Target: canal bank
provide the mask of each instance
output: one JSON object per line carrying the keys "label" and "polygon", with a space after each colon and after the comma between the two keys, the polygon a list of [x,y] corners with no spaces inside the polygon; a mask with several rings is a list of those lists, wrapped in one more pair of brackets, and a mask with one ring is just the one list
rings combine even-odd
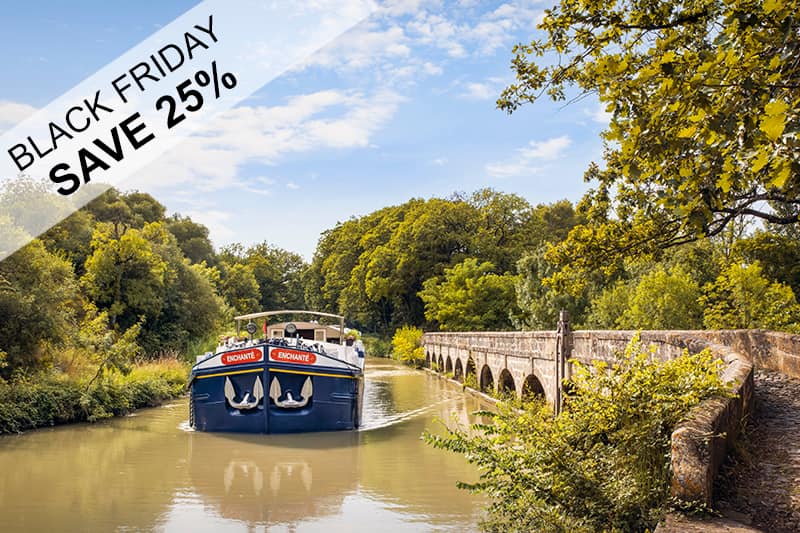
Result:
{"label": "canal bank", "polygon": [[125,415],[140,408],[154,407],[185,394],[185,390],[189,367],[176,359],[166,359],[135,366],[129,373],[123,374],[117,370],[106,372],[98,370],[94,378],[90,376],[78,377],[53,370],[41,372],[30,377],[21,376],[9,382],[0,380],[0,435],[18,433],[34,429],[87,421],[92,422],[115,416]]}

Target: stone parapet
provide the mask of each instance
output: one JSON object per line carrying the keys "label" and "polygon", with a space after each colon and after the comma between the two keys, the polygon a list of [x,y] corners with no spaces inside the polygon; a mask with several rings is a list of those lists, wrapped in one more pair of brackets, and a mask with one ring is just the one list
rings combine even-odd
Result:
{"label": "stone parapet", "polygon": [[[737,436],[753,404],[753,364],[800,377],[800,336],[759,330],[701,331],[584,331],[569,332],[564,357],[587,364],[598,360],[611,362],[638,333],[644,347],[653,347],[655,358],[669,361],[685,351],[696,353],[708,348],[727,364],[722,377],[731,385],[735,397],[708,400],[695,407],[672,434],[672,491],[674,496],[689,501],[711,502],[713,481],[731,444]],[[552,404],[558,397],[558,333],[554,331],[529,331],[525,332],[494,332],[426,333],[423,338],[427,361],[467,369],[471,364],[482,389],[490,382],[495,389],[505,382],[498,382],[497,376],[509,375],[519,397],[528,383],[541,384],[545,396]],[[571,376],[571,365],[566,366],[566,377]]]}

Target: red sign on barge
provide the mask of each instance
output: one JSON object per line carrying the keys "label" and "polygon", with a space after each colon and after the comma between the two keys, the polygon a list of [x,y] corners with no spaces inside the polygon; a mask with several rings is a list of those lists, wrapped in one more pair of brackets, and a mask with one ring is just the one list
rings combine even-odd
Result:
{"label": "red sign on barge", "polygon": [[221,362],[225,365],[233,365],[258,362],[263,359],[263,352],[261,348],[251,348],[247,349],[224,353],[221,358]]}
{"label": "red sign on barge", "polygon": [[316,355],[308,352],[282,348],[273,348],[270,352],[270,358],[275,361],[311,365],[316,364]]}

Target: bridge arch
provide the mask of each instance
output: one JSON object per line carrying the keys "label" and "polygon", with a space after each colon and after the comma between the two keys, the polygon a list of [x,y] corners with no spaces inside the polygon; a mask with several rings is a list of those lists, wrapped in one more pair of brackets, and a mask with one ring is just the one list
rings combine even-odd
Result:
{"label": "bridge arch", "polygon": [[425,366],[428,368],[432,367],[431,366],[431,355],[429,351],[427,349],[426,351],[426,355]]}
{"label": "bridge arch", "polygon": [[513,377],[507,368],[504,368],[501,372],[498,378],[498,392],[503,393],[516,395],[516,388]]}
{"label": "bridge arch", "polygon": [[534,374],[530,374],[525,379],[522,390],[522,399],[544,398],[546,397],[543,385],[540,381]]}
{"label": "bridge arch", "polygon": [[455,363],[454,372],[454,378],[459,381],[463,381],[463,377],[464,372],[463,371],[463,367],[460,358],[457,358]]}
{"label": "bridge arch", "polygon": [[477,384],[477,377],[476,366],[471,356],[467,360],[465,371],[465,380],[471,376],[475,379],[475,383]]}
{"label": "bridge arch", "polygon": [[438,363],[437,373],[438,372],[443,372],[444,366],[444,361],[442,356],[440,355],[439,354]]}
{"label": "bridge arch", "polygon": [[452,361],[449,355],[448,356],[445,362],[445,366],[444,368],[445,372],[449,374],[453,371],[453,368]]}
{"label": "bridge arch", "polygon": [[488,392],[492,392],[494,389],[494,379],[491,370],[488,365],[484,365],[481,370],[479,383],[481,391]]}

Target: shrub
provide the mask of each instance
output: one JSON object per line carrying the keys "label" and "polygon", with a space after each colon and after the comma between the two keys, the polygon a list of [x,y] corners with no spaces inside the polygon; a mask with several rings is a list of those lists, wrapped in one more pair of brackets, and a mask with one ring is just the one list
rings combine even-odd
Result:
{"label": "shrub", "polygon": [[370,356],[383,357],[390,357],[392,353],[392,341],[389,339],[375,335],[364,335],[363,340],[365,347],[366,354]]}
{"label": "shrub", "polygon": [[168,399],[179,396],[184,392],[188,373],[186,367],[175,360],[164,360],[137,366],[127,375],[114,371],[107,371],[87,388],[86,384],[61,373],[50,374],[42,373],[33,378],[23,377],[11,382],[0,382],[0,433],[15,433],[35,428],[71,422],[94,421],[113,416],[125,414],[138,408],[156,406]]}
{"label": "shrub", "polygon": [[479,390],[479,385],[477,380],[477,376],[473,373],[465,375],[463,383],[465,387],[471,388],[475,390]]}
{"label": "shrub", "polygon": [[541,400],[525,404],[514,401],[500,404],[497,412],[480,413],[493,419],[490,424],[476,424],[469,430],[458,427],[447,430],[443,436],[425,434],[426,441],[436,447],[464,454],[470,462],[478,465],[482,472],[478,483],[460,483],[459,487],[489,494],[493,500],[482,526],[487,531],[640,531],[654,526],[668,502],[670,481],[670,439],[673,428],[688,412],[690,408],[706,398],[727,393],[719,375],[721,362],[706,352],[691,356],[687,354],[667,362],[658,362],[634,340],[613,366],[597,363],[592,370],[579,365],[572,384],[574,393],[566,398],[563,413],[553,419],[551,408]]}
{"label": "shrub", "polygon": [[396,331],[392,339],[393,353],[396,358],[405,363],[420,367],[425,363],[425,355],[424,350],[421,345],[421,341],[423,333],[420,329],[410,326],[404,326]]}

